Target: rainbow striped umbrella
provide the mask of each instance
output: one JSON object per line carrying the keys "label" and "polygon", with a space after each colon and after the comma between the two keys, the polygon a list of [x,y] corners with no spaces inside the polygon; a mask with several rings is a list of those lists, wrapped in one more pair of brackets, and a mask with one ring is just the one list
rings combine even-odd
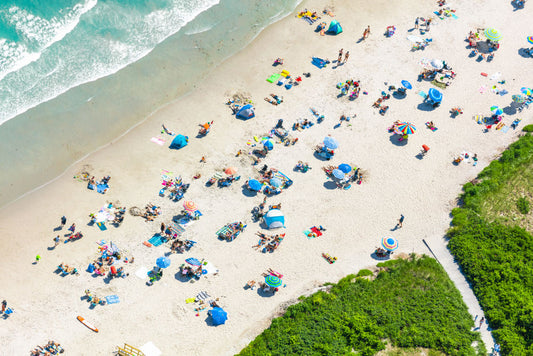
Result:
{"label": "rainbow striped umbrella", "polygon": [[391,237],[383,237],[382,241],[382,245],[385,249],[389,251],[393,251],[397,249],[398,247],[398,241],[395,239]]}
{"label": "rainbow striped umbrella", "polygon": [[513,95],[512,98],[513,101],[517,103],[524,103],[526,100],[526,98],[521,95]]}
{"label": "rainbow striped umbrella", "polygon": [[403,122],[397,125],[397,129],[404,134],[408,134],[406,135],[412,134],[416,131],[416,127],[412,124],[408,122]]}
{"label": "rainbow striped umbrella", "polygon": [[533,36],[528,36],[527,39],[527,41],[531,44],[533,44]]}
{"label": "rainbow striped umbrella", "polygon": [[281,279],[277,277],[272,275],[269,275],[265,277],[265,283],[269,286],[273,288],[277,288],[281,286],[283,283]]}
{"label": "rainbow striped umbrella", "polygon": [[502,35],[497,29],[491,28],[487,28],[484,32],[485,35],[489,40],[497,42],[502,39]]}
{"label": "rainbow striped umbrella", "polygon": [[183,205],[184,209],[190,212],[194,212],[194,211],[198,210],[197,204],[192,201],[185,201]]}
{"label": "rainbow striped umbrella", "polygon": [[532,93],[531,89],[526,87],[522,87],[521,90],[522,93],[529,96],[533,94]]}

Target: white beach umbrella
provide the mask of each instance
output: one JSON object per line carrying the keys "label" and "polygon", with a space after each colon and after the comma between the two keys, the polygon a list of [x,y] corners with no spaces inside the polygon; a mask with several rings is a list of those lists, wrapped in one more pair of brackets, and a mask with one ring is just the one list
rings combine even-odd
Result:
{"label": "white beach umbrella", "polygon": [[436,59],[432,59],[430,63],[432,67],[439,70],[443,68],[444,66],[444,64],[442,60]]}

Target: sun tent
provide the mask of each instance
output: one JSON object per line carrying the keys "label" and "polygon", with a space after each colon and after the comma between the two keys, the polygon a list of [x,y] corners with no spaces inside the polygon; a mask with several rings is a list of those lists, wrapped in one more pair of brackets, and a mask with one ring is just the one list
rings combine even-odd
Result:
{"label": "sun tent", "polygon": [[269,229],[279,228],[284,227],[284,223],[285,221],[283,213],[278,209],[272,209],[267,212],[267,213],[264,218],[265,223]]}
{"label": "sun tent", "polygon": [[246,120],[254,117],[255,115],[253,106],[250,104],[244,106],[236,113],[236,117],[241,118]]}
{"label": "sun tent", "polygon": [[339,34],[343,31],[340,24],[339,24],[337,20],[332,20],[330,24],[327,32],[335,35]]}
{"label": "sun tent", "polygon": [[187,146],[188,142],[188,137],[180,134],[181,135],[177,135],[173,140],[169,148],[174,149],[179,149],[184,147]]}

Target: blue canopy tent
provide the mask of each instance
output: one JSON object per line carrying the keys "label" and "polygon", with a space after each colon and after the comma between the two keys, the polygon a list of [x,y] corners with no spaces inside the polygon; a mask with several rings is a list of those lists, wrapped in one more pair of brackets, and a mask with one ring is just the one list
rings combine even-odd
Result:
{"label": "blue canopy tent", "polygon": [[212,310],[208,311],[208,315],[211,317],[213,325],[217,326],[225,323],[227,319],[227,312],[225,312],[222,308],[218,307],[214,307]]}
{"label": "blue canopy tent", "polygon": [[272,209],[267,212],[267,213],[264,218],[265,223],[269,229],[284,227],[284,223],[285,221],[283,213],[278,209]]}
{"label": "blue canopy tent", "polygon": [[342,33],[343,30],[337,20],[332,20],[327,31],[328,33],[336,35]]}
{"label": "blue canopy tent", "polygon": [[188,137],[180,134],[181,135],[177,135],[173,140],[169,148],[174,149],[180,149],[188,145]]}
{"label": "blue canopy tent", "polygon": [[255,117],[254,109],[252,105],[250,104],[244,106],[236,113],[236,117],[241,118],[245,120]]}

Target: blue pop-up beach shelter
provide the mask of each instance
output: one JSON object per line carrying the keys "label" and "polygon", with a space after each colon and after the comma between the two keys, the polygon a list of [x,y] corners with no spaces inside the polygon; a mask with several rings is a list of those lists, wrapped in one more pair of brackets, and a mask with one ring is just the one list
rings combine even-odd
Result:
{"label": "blue pop-up beach shelter", "polygon": [[332,20],[330,24],[327,32],[335,35],[342,33],[342,31],[343,31],[341,26],[337,20]]}
{"label": "blue pop-up beach shelter", "polygon": [[284,227],[285,218],[284,217],[283,213],[278,209],[272,209],[267,212],[267,213],[264,218],[265,223],[269,229]]}
{"label": "blue pop-up beach shelter", "polygon": [[173,140],[169,148],[174,149],[179,149],[184,147],[187,146],[188,142],[188,137],[180,134],[181,135],[177,135]]}
{"label": "blue pop-up beach shelter", "polygon": [[244,106],[236,113],[236,117],[241,118],[245,120],[252,118],[255,116],[254,109],[252,105],[250,104],[248,104]]}

